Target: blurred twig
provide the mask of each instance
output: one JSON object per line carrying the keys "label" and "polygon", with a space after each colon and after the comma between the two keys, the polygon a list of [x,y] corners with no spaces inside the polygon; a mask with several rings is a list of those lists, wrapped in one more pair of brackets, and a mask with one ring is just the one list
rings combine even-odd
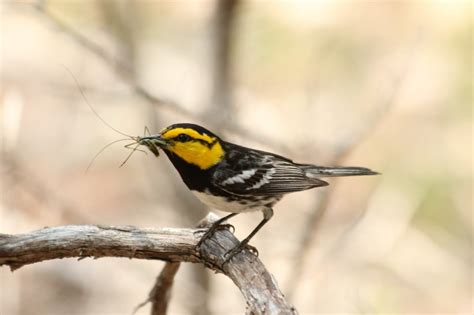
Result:
{"label": "blurred twig", "polygon": [[55,210],[58,216],[59,222],[67,223],[74,222],[78,223],[87,221],[89,220],[85,217],[71,205],[66,202],[61,196],[48,186],[30,170],[27,169],[20,161],[10,154],[4,153],[0,160],[5,167],[5,171],[2,175],[2,178],[13,185],[18,185],[38,202],[42,204],[48,205],[48,209]]}
{"label": "blurred twig", "polygon": [[180,263],[166,263],[158,278],[154,287],[150,294],[150,299],[152,303],[152,310],[151,315],[166,315],[168,304],[170,298],[172,285],[173,283],[174,277],[179,268]]}
{"label": "blurred twig", "polygon": [[[212,94],[205,116],[214,117],[216,122],[212,127],[218,135],[225,127],[231,123],[231,119],[234,115],[234,108],[232,105],[232,86],[231,82],[232,62],[231,54],[232,48],[236,14],[236,10],[239,0],[218,0],[215,5],[214,22],[210,26],[210,31],[213,48],[213,52],[211,55],[213,67],[213,84]],[[192,276],[201,294],[202,298],[197,302],[190,304],[191,309],[190,313],[194,315],[207,315],[211,313],[211,290],[212,276],[206,269],[200,268],[192,268]],[[186,199],[181,193],[177,200],[179,200],[178,207],[183,215],[191,216],[188,210],[190,206]],[[195,198],[191,201],[195,204]]]}
{"label": "blurred twig", "polygon": [[[320,224],[323,219],[336,189],[336,184],[334,183],[329,188],[324,191],[318,204],[313,212],[312,211],[303,230],[302,237],[299,248],[296,252],[298,253],[297,257],[292,269],[292,273],[289,278],[290,280],[287,291],[289,299],[294,295],[303,273],[309,260],[310,252],[309,250],[310,246],[316,239]],[[354,136],[338,146],[336,151],[329,163],[336,165],[341,164],[363,141],[375,131],[383,119],[396,103],[395,100],[399,92],[410,67],[414,51],[414,44],[413,50],[409,56],[409,61],[394,82],[391,92],[369,121],[364,121],[364,125],[354,132]]]}
{"label": "blurred twig", "polygon": [[349,224],[338,236],[337,240],[334,241],[331,247],[327,252],[327,257],[331,256],[335,256],[336,252],[337,252],[344,248],[349,243],[351,238],[354,231],[357,227],[364,219],[366,217],[370,202],[372,199],[371,197],[375,194],[376,190],[380,187],[381,181],[378,181],[371,189],[367,196],[364,203],[360,207],[361,210],[357,215]]}
{"label": "blurred twig", "polygon": [[[0,234],[0,266],[9,266],[13,271],[25,265],[53,259],[77,257],[81,259],[88,257],[122,257],[144,259],[157,259],[172,262],[189,262],[200,263],[213,270],[222,272],[232,280],[240,290],[247,303],[248,311],[252,314],[295,314],[296,310],[286,301],[273,278],[258,258],[248,250],[244,250],[223,266],[224,254],[238,244],[238,241],[230,231],[226,230],[218,231],[197,250],[196,246],[202,234],[202,229],[140,229],[128,226],[120,227],[88,225],[74,225],[51,228],[46,228],[25,234],[12,235]],[[206,218],[206,226],[213,223],[216,215],[211,215]]]}
{"label": "blurred twig", "polygon": [[37,8],[37,12],[59,30],[70,37],[75,42],[83,48],[93,54],[105,64],[116,71],[120,76],[120,78],[130,85],[136,94],[154,105],[171,109],[176,112],[193,118],[198,118],[196,114],[186,109],[180,105],[170,100],[154,96],[142,87],[134,82],[134,77],[130,71],[130,67],[116,58],[101,46],[88,38],[57,15],[50,11],[47,6],[44,5]]}
{"label": "blurred twig", "polygon": [[[113,69],[119,74],[121,79],[130,86],[134,93],[144,100],[154,105],[164,109],[168,109],[182,115],[198,121],[203,121],[209,122],[217,117],[214,115],[211,116],[206,113],[202,114],[194,110],[190,110],[175,102],[169,99],[158,97],[154,95],[134,80],[134,76],[130,74],[130,69],[101,46],[95,43],[54,13],[43,3],[41,6],[35,6],[36,10],[43,18],[49,21],[52,25],[65,34],[84,49],[90,52],[103,62],[104,64]],[[262,145],[269,145],[282,151],[287,150],[287,146],[279,143],[270,137],[260,134],[257,136],[252,132],[242,128],[233,122],[228,122],[225,126],[225,131],[242,136],[249,140]]]}
{"label": "blurred twig", "polygon": [[217,0],[216,5],[213,28],[213,52],[212,59],[214,64],[213,87],[213,96],[207,113],[215,115],[220,119],[216,127],[221,128],[228,124],[231,120],[233,115],[232,88],[231,78],[232,70],[232,48],[235,41],[234,38],[236,14],[239,0]]}
{"label": "blurred twig", "polygon": [[180,264],[179,262],[167,262],[157,278],[154,286],[150,292],[147,300],[136,307],[133,314],[135,314],[137,310],[145,305],[151,301],[152,305],[151,315],[166,315],[169,301],[170,299],[174,278],[179,268]]}
{"label": "blurred twig", "polygon": [[[171,294],[172,281],[179,267],[180,263],[175,263],[167,262],[157,279],[153,288],[149,294],[148,299],[137,306],[134,313],[149,302],[152,302],[152,311],[151,315],[162,314],[166,314],[166,310],[168,303],[168,297],[162,295]],[[210,312],[208,303],[209,283],[208,275],[204,268],[195,268],[192,270],[193,278],[191,281],[195,281],[199,287],[203,292],[202,296],[204,297],[203,301],[193,303],[190,312],[196,314],[209,314]],[[180,190],[176,190],[176,195],[181,194],[179,199],[177,195],[176,198],[176,209],[183,218],[190,220],[204,211],[189,211],[190,208],[197,207],[187,199],[189,198],[183,198],[183,194]],[[201,222],[199,222],[197,228],[202,228]],[[196,222],[197,218],[193,221]]]}
{"label": "blurred twig", "polygon": [[[137,73],[136,68],[136,37],[134,26],[136,21],[134,1],[116,2],[105,0],[100,0],[98,3],[107,24],[111,26],[109,30],[120,48],[122,64],[126,66],[128,70],[127,72],[131,82],[136,86]],[[167,262],[158,276],[152,289],[149,294],[148,299],[137,307],[135,311],[149,302],[152,304],[151,311],[151,315],[166,315],[169,303],[174,278],[180,266],[180,262]],[[152,105],[151,102],[146,102],[149,104],[148,108],[150,114],[145,116],[151,124],[151,126],[147,124],[153,130],[157,130],[158,126],[158,116],[156,112],[157,107]],[[152,176],[149,181],[156,187],[159,187],[156,182],[156,177]]]}
{"label": "blurred twig", "polygon": [[120,64],[127,70],[126,72],[127,76],[131,82],[135,82],[136,78],[136,51],[137,53],[135,30],[133,26],[136,19],[135,12],[135,8],[132,1],[118,1],[98,0],[97,4],[107,26],[106,28],[115,40],[119,49],[119,56]]}

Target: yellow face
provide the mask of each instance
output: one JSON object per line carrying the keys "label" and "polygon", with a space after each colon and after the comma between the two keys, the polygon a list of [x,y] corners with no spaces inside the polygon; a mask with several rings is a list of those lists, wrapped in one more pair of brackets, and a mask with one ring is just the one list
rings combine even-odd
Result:
{"label": "yellow face", "polygon": [[215,165],[221,161],[225,153],[218,138],[201,132],[201,133],[191,128],[175,127],[173,128],[167,128],[161,132],[161,139],[165,140],[167,144],[162,148],[171,152],[187,162],[195,165],[204,170],[209,168]]}

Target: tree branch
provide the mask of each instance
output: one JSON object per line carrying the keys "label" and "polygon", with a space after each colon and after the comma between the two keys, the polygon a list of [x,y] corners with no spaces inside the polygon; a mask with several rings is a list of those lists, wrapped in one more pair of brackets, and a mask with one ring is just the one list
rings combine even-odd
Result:
{"label": "tree branch", "polygon": [[132,314],[133,315],[142,307],[151,302],[152,304],[151,315],[166,315],[169,302],[171,294],[171,290],[173,285],[174,278],[180,266],[180,263],[172,262],[167,262],[158,276],[154,285],[148,296],[147,300],[141,303],[137,306]]}
{"label": "tree branch", "polygon": [[180,263],[171,263],[167,262],[164,267],[157,279],[155,285],[150,293],[150,300],[152,303],[152,315],[166,315],[169,299],[171,294],[171,290],[173,283],[174,277],[179,268]]}
{"label": "tree branch", "polygon": [[157,229],[141,229],[129,226],[118,227],[97,225],[71,225],[43,229],[24,234],[12,235],[0,234],[0,266],[9,266],[13,271],[25,265],[47,260],[77,257],[81,259],[88,257],[100,258],[105,257],[122,257],[144,259],[156,259],[172,262],[187,262],[200,263],[213,270],[223,273],[230,278],[241,291],[247,304],[247,311],[251,314],[295,314],[296,310],[286,301],[272,276],[265,268],[261,261],[248,250],[244,250],[221,268],[224,254],[239,242],[229,230],[220,230],[203,244],[199,252],[196,247],[204,229],[167,228]]}

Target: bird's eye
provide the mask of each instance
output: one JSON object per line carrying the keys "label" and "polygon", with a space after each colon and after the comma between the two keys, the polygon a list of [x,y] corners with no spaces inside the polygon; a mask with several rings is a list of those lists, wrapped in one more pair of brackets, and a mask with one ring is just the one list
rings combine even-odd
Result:
{"label": "bird's eye", "polygon": [[177,141],[182,142],[186,142],[191,140],[191,137],[189,135],[185,134],[179,134],[176,138]]}

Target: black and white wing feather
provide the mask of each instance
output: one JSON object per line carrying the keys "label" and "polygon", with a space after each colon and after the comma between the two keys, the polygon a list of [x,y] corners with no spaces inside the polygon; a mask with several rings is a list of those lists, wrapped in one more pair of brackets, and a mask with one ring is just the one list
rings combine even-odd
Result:
{"label": "black and white wing feather", "polygon": [[243,195],[281,195],[287,193],[304,190],[320,186],[324,186],[328,185],[325,181],[315,178],[308,177],[304,169],[286,158],[266,152],[253,150],[252,151],[244,150],[235,145],[228,144],[225,161],[215,170],[212,181],[214,185],[232,194]]}

